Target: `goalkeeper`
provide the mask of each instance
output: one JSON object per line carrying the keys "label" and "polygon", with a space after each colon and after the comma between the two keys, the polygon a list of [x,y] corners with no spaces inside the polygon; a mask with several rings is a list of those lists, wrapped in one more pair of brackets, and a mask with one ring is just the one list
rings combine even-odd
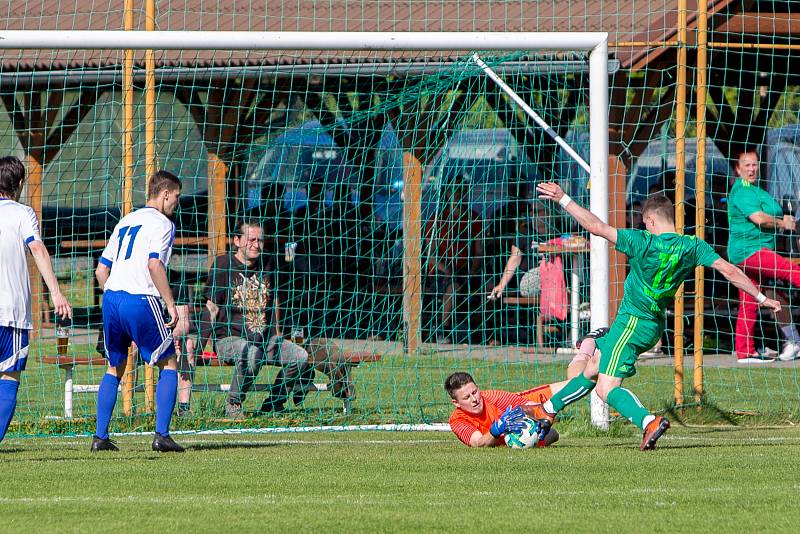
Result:
{"label": "goalkeeper", "polygon": [[654,346],[663,334],[666,308],[685,279],[693,275],[696,266],[713,267],[738,288],[754,297],[760,305],[780,312],[780,304],[762,294],[739,268],[720,258],[706,242],[694,236],[681,235],[676,232],[672,202],[664,196],[654,196],[647,199],[641,211],[646,230],[617,229],[602,221],[588,210],[578,205],[554,183],[541,183],[536,187],[541,197],[558,203],[586,230],[609,241],[630,259],[631,270],[625,281],[623,302],[607,336],[597,342],[600,353],[599,376],[594,376],[588,368],[572,379],[546,403],[532,407],[533,417],[540,425],[540,437],[547,433],[558,411],[588,394],[597,387],[597,395],[643,431],[641,450],[654,450],[657,441],[671,426],[665,417],[652,415],[632,392],[622,387],[622,381],[636,373],[635,365],[639,354]]}
{"label": "goalkeeper", "polygon": [[[470,447],[487,447],[503,445],[503,434],[519,432],[523,427],[523,420],[530,407],[541,404],[566,385],[567,381],[543,385],[518,393],[499,390],[480,390],[470,374],[463,372],[456,372],[447,377],[444,386],[455,408],[449,420],[451,429],[461,442]],[[598,359],[595,340],[609,332],[605,327],[588,334],[578,346],[579,351],[568,367],[568,379],[583,372],[597,374]],[[538,447],[548,446],[558,440],[558,434],[551,428],[539,441]]]}

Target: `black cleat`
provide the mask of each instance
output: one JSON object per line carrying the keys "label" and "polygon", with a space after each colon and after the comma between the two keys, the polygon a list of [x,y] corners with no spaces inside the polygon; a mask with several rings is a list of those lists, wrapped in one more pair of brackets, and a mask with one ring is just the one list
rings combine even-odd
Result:
{"label": "black cleat", "polygon": [[580,349],[582,342],[586,339],[598,339],[604,336],[608,333],[610,329],[606,327],[602,327],[592,331],[587,334],[576,343],[576,349]]}
{"label": "black cleat", "polygon": [[93,439],[91,445],[91,452],[110,451],[117,451],[120,449],[116,446],[115,442],[108,438],[103,439],[93,435]]}
{"label": "black cleat", "polygon": [[670,422],[662,416],[658,416],[646,426],[643,436],[642,442],[639,449],[643,451],[656,449],[655,448],[657,440],[670,428]]}
{"label": "black cleat", "polygon": [[264,415],[275,415],[285,413],[289,411],[285,406],[285,400],[280,398],[272,399],[271,397],[267,397],[263,402],[257,414]]}
{"label": "black cleat", "polygon": [[163,435],[155,432],[151,450],[159,452],[185,452],[185,449],[174,441],[169,435]]}

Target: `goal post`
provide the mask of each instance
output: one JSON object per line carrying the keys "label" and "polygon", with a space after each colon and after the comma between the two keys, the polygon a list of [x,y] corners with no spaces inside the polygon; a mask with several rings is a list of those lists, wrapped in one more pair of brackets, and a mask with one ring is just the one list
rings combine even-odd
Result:
{"label": "goal post", "polygon": [[[476,51],[519,52],[579,52],[588,54],[588,87],[589,209],[603,221],[608,221],[608,94],[609,88],[607,34],[602,32],[569,33],[549,32],[409,32],[405,33],[355,32],[282,32],[124,31],[0,31],[0,50],[94,50],[113,51],[136,50],[177,51],[256,51],[435,52],[456,51],[460,57],[468,58]],[[592,330],[609,324],[609,258],[607,241],[592,235],[590,239],[589,298]],[[403,229],[404,273],[406,291],[421,291],[422,265],[421,254],[411,244],[422,242],[424,218],[418,206],[406,206]],[[408,299],[403,300],[403,314],[406,325],[403,337],[408,354],[418,354],[421,349],[420,316],[423,312]],[[406,204],[421,201],[423,186],[419,163],[412,160],[414,169],[404,169],[404,175],[418,179],[407,179],[403,187]],[[591,410],[593,424],[604,428],[608,423],[608,415],[597,405]],[[453,102],[447,103],[448,94],[438,95],[446,105],[455,106]],[[490,84],[485,91],[499,90]],[[327,65],[323,65],[318,72],[324,73]],[[477,73],[482,69],[472,66]]]}

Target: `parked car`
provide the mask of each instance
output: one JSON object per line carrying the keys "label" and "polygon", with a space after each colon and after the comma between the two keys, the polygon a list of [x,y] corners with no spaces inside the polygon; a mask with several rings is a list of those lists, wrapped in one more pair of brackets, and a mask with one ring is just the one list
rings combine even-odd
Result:
{"label": "parked car", "polygon": [[469,184],[469,201],[471,209],[486,220],[491,218],[512,199],[518,196],[521,185],[529,198],[533,193],[533,185],[537,175],[535,167],[526,156],[522,148],[506,128],[489,129],[461,130],[454,133],[444,146],[430,167],[426,170],[422,197],[424,219],[431,218],[442,198],[442,191],[456,184],[465,182]]}
{"label": "parked car", "polygon": [[766,188],[776,200],[791,199],[797,204],[800,197],[800,125],[796,124],[779,128],[771,129],[767,132],[767,148],[765,157],[767,165]]}
{"label": "parked car", "polygon": [[[663,189],[664,176],[675,172],[677,160],[675,139],[657,139],[650,142],[645,150],[637,159],[631,169],[628,180],[628,204],[644,201],[652,189]],[[726,196],[734,172],[729,162],[710,139],[706,139],[706,205],[712,205],[712,195]],[[696,174],[697,140],[693,138],[685,139],[685,199],[696,198]]]}
{"label": "parked car", "polygon": [[[332,202],[336,189],[346,188],[349,193],[349,201],[357,205],[360,200],[358,174],[346,160],[344,151],[318,121],[309,121],[289,130],[275,139],[250,161],[246,173],[246,209],[253,210],[269,201],[268,196],[277,190],[281,196],[281,206],[284,211],[295,212],[307,205],[310,183],[324,183],[326,188],[326,203]],[[393,227],[399,224],[402,217],[402,155],[397,138],[390,125],[382,136],[375,164],[375,217],[379,220],[392,222]]]}

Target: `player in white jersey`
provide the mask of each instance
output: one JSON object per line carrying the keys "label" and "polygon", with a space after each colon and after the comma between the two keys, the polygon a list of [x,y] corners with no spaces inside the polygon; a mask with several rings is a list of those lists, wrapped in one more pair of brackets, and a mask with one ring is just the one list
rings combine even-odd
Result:
{"label": "player in white jersey", "polygon": [[55,306],[56,313],[63,318],[71,318],[72,310],[67,300],[62,294],[54,274],[49,254],[40,237],[38,219],[33,209],[17,202],[22,190],[25,174],[24,166],[17,157],[8,156],[0,158],[0,442],[4,437],[15,411],[20,375],[27,365],[29,330],[32,329],[31,290],[25,250],[27,246],[49,290]]}
{"label": "player in white jersey", "polygon": [[[97,425],[91,448],[92,452],[118,449],[108,436],[108,428],[116,400],[118,387],[125,370],[129,347],[133,341],[145,362],[160,368],[156,392],[156,422],[152,450],[163,452],[183,452],[183,448],[172,440],[169,434],[169,426],[177,395],[177,362],[171,330],[177,321],[176,305],[170,288],[166,269],[171,256],[175,230],[174,224],[170,219],[178,203],[181,191],[181,182],[176,176],[166,171],[157,171],[149,180],[146,206],[123,217],[115,227],[96,269],[96,277],[104,291],[102,305],[105,351],[108,369],[100,384],[97,400]],[[169,322],[164,321],[162,299],[169,316]]]}

